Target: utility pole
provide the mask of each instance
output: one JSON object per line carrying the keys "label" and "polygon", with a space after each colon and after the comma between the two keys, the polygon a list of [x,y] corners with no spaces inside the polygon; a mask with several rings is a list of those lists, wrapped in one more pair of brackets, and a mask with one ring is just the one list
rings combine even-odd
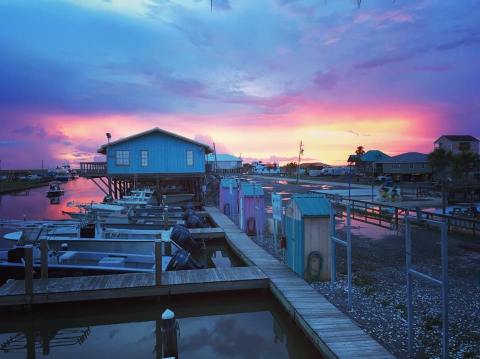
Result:
{"label": "utility pole", "polygon": [[298,184],[299,183],[300,169],[301,155],[303,155],[304,150],[302,141],[300,141],[299,149],[298,160],[297,169],[297,173],[296,184]]}
{"label": "utility pole", "polygon": [[214,155],[215,161],[215,168],[214,172],[217,173],[217,167],[218,165],[217,160],[217,156],[215,142],[213,142]]}

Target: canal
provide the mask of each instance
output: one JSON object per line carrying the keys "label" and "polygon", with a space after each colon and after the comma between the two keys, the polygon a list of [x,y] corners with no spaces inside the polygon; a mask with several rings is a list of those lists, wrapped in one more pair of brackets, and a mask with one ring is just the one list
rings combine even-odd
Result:
{"label": "canal", "polygon": [[20,313],[3,313],[0,328],[0,355],[5,359],[26,358],[124,358],[161,358],[160,351],[163,343],[160,319],[163,311],[168,308],[174,312],[178,319],[178,357],[183,359],[194,358],[243,358],[247,359],[286,358],[322,358],[314,346],[267,291],[224,294],[166,297],[157,302],[152,300],[105,302],[87,306],[80,304],[57,305],[43,308],[26,317]]}

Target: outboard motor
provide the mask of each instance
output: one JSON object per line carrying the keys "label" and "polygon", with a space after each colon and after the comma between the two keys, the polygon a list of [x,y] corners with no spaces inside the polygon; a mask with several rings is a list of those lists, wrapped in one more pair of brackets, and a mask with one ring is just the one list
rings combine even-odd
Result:
{"label": "outboard motor", "polygon": [[196,260],[191,257],[190,253],[184,250],[178,250],[174,255],[169,262],[167,266],[166,271],[180,270],[199,269],[204,267],[199,264]]}
{"label": "outboard motor", "polygon": [[187,208],[183,214],[182,218],[186,220],[189,216],[196,214],[195,213],[195,211],[191,208]]}
{"label": "outboard motor", "polygon": [[172,230],[170,238],[176,243],[184,249],[190,252],[196,250],[200,248],[200,244],[192,238],[190,232],[186,227],[179,225],[175,225]]}
{"label": "outboard motor", "polygon": [[205,222],[197,215],[194,213],[190,215],[189,215],[186,220],[186,224],[188,228],[205,228],[206,226]]}
{"label": "outboard motor", "polygon": [[104,197],[103,202],[104,203],[112,203],[113,201],[113,196],[109,195],[108,195]]}
{"label": "outboard motor", "polygon": [[13,248],[8,250],[8,262],[15,263],[21,263],[22,258],[26,257],[25,256],[25,252],[23,247],[15,247]]}

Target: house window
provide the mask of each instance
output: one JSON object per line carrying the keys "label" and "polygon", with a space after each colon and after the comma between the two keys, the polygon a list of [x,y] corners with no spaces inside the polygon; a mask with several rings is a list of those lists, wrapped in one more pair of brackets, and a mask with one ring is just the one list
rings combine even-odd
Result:
{"label": "house window", "polygon": [[120,166],[129,166],[129,157],[130,152],[128,151],[116,151],[116,164]]}
{"label": "house window", "polygon": [[425,163],[421,163],[421,168],[424,169],[425,169]]}
{"label": "house window", "polygon": [[393,164],[393,168],[396,169],[400,169],[401,167],[399,163],[395,163],[397,164]]}
{"label": "house window", "polygon": [[143,150],[140,152],[141,166],[143,167],[147,167],[148,165],[148,152],[147,150]]}
{"label": "house window", "polygon": [[193,166],[194,164],[193,155],[193,151],[191,150],[187,150],[186,153],[186,162],[187,166]]}
{"label": "house window", "polygon": [[414,163],[410,163],[409,165],[410,169],[414,169]]}

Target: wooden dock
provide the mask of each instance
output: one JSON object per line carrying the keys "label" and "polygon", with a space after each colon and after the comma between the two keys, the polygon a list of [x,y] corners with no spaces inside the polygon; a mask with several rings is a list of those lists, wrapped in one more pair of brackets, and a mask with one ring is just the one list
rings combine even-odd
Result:
{"label": "wooden dock", "polygon": [[[143,273],[40,279],[33,280],[33,294],[25,294],[25,280],[10,280],[0,288],[0,308],[7,309],[12,306],[45,304],[49,303],[110,300],[129,298],[154,297],[165,295],[214,292],[265,288],[270,290],[283,307],[326,358],[368,358],[373,359],[394,358],[383,347],[366,333],[351,319],[337,308],[285,265],[280,262],[255,243],[228,218],[217,209],[212,207],[206,207],[210,218],[219,228],[214,231],[217,236],[223,235],[235,253],[249,266],[242,267],[165,272],[161,273],[161,285],[155,285],[155,273]],[[209,229],[197,230],[197,235],[207,235]]]}
{"label": "wooden dock", "polygon": [[285,265],[280,262],[255,243],[244,233],[239,230],[229,218],[213,207],[207,207],[210,217],[217,226],[224,229],[227,240],[238,255],[246,262],[259,268],[270,280],[270,290],[296,322],[324,355],[329,358],[368,358],[372,359],[389,358],[395,358],[388,351],[365,332],[351,319],[332,304],[322,295],[308,284]]}
{"label": "wooden dock", "polygon": [[155,286],[155,273],[135,273],[111,275],[72,277],[41,279],[35,279],[33,295],[25,295],[25,280],[10,280],[0,288],[0,306],[26,305],[106,299],[116,299],[165,295],[197,293],[248,289],[269,288],[268,279],[264,273],[257,268],[251,267],[215,268],[166,272],[162,272],[162,286]]}

